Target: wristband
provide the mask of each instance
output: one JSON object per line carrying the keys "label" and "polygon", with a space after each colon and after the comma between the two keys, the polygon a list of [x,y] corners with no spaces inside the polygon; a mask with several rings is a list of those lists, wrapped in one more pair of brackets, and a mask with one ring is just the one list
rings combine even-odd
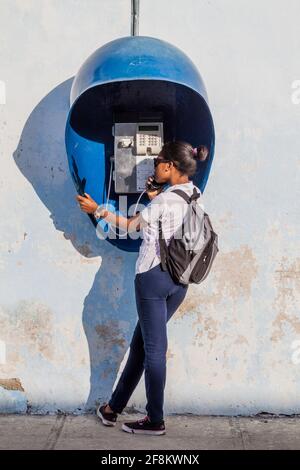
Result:
{"label": "wristband", "polygon": [[94,212],[94,214],[95,218],[99,219],[100,218],[105,218],[108,214],[108,212],[107,209],[103,215],[101,215],[101,211],[102,212],[104,208],[100,206],[99,204],[97,208]]}

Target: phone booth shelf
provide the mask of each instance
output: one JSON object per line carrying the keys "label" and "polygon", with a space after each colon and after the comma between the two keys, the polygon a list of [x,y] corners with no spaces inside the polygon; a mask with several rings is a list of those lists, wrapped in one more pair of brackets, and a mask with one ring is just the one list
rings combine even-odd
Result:
{"label": "phone booth shelf", "polygon": [[[196,174],[191,178],[203,193],[208,179],[214,154],[215,136],[212,116],[208,104],[207,92],[199,71],[187,55],[175,46],[167,42],[153,37],[143,36],[126,36],[109,42],[98,49],[83,63],[73,81],[70,97],[70,107],[65,130],[65,140],[69,166],[73,181],[78,193],[88,192],[100,205],[108,202],[111,210],[128,217],[128,209],[134,206],[140,194],[124,193],[127,198],[127,205],[124,209],[124,201],[115,191],[113,180],[108,194],[114,144],[113,128],[115,123],[137,123],[147,121],[162,121],[164,142],[176,140],[185,140],[195,147],[202,144],[209,148],[209,157],[203,162],[198,161]],[[122,238],[122,231],[118,237],[105,239],[124,251],[137,252],[141,243],[141,237],[135,240],[128,235]],[[109,225],[103,220],[99,220],[103,234],[109,230]],[[150,201],[145,193],[140,200],[140,204],[147,205]],[[97,221],[91,216],[93,223],[97,226]]]}

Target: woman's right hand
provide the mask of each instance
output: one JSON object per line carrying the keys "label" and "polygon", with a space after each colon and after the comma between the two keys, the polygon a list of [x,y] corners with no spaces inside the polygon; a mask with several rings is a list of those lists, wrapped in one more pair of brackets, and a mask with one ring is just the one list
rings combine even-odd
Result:
{"label": "woman's right hand", "polygon": [[[155,197],[161,192],[162,192],[163,186],[160,186],[162,187],[156,190],[147,190],[146,192],[150,200],[151,200]],[[147,179],[146,186],[147,188],[147,184],[152,182],[154,179],[154,177],[153,176],[149,176]]]}

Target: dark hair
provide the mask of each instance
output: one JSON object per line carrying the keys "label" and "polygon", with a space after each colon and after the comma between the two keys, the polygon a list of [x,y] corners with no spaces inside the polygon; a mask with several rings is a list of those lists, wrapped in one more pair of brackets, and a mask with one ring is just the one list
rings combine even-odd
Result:
{"label": "dark hair", "polygon": [[197,160],[203,161],[207,159],[208,151],[207,146],[201,145],[195,149],[194,149],[192,145],[187,142],[183,141],[171,141],[165,143],[161,149],[160,153],[165,160],[173,161],[175,166],[181,174],[185,174],[189,176],[194,175],[197,169]]}

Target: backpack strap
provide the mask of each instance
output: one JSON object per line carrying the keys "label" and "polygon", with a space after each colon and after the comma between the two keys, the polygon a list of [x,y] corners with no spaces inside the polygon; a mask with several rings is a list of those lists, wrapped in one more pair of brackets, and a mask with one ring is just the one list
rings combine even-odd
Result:
{"label": "backpack strap", "polygon": [[176,189],[170,192],[173,192],[179,195],[189,204],[194,200],[197,200],[200,196],[200,192],[199,194],[194,186],[193,191],[193,192],[191,196],[188,196],[186,192],[182,190],[178,189]]}
{"label": "backpack strap", "polygon": [[166,263],[168,255],[167,244],[165,239],[164,238],[162,230],[162,222],[160,217],[159,222],[159,242],[160,250],[161,264],[163,271],[167,271],[167,267]]}

